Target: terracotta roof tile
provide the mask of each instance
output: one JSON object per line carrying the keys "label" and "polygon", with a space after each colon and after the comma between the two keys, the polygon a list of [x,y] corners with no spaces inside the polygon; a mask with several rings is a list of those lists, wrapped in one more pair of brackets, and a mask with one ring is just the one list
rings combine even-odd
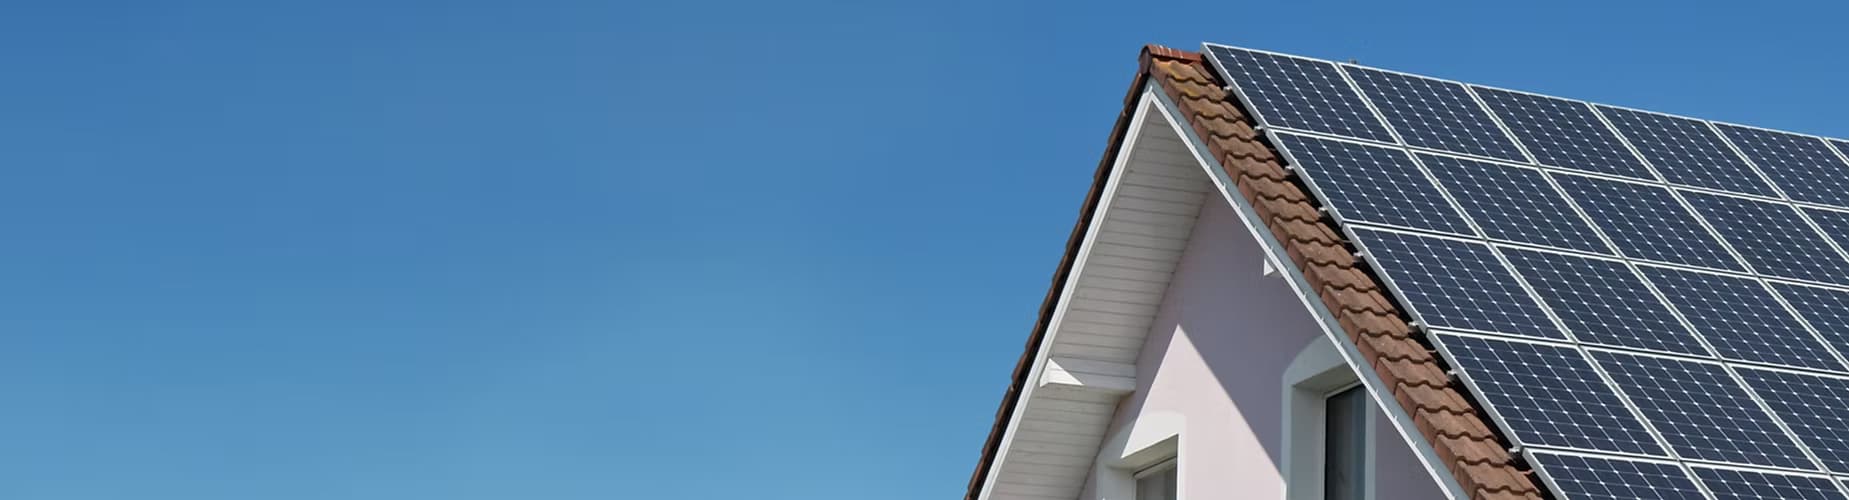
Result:
{"label": "terracotta roof tile", "polygon": [[1512,456],[1455,379],[1449,376],[1399,313],[1378,282],[1364,270],[1351,249],[1253,127],[1252,122],[1197,53],[1152,45],[1144,48],[1138,72],[1087,197],[1046,301],[997,418],[965,498],[974,500],[980,492],[1020,390],[1025,381],[1063,283],[1107,176],[1142,87],[1152,81],[1174,101],[1183,117],[1247,199],[1343,329],[1385,383],[1465,491],[1477,499],[1543,499],[1543,492],[1529,471]]}

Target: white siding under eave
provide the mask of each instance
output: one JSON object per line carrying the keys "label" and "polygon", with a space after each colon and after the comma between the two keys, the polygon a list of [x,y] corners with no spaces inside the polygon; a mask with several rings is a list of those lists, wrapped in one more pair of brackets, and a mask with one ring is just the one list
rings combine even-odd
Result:
{"label": "white siding under eave", "polygon": [[[1065,305],[1047,338],[1049,358],[1082,367],[1117,367],[1131,374],[1204,202],[1213,191],[1207,176],[1169,123],[1157,113],[1147,115],[1136,137],[1128,138],[1123,168],[1111,197],[1101,201],[1087,257],[1072,272],[1076,279]],[[997,463],[988,498],[994,500],[1072,500],[1080,494],[1123,393],[1106,387],[1040,385],[1017,407],[1017,422]],[[1035,373],[1033,383],[1039,384],[1043,373]]]}

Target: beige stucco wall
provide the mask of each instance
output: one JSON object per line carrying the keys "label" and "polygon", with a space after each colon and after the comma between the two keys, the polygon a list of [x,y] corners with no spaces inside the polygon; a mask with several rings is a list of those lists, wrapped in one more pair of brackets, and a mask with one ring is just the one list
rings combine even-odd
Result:
{"label": "beige stucco wall", "polygon": [[[1137,419],[1159,420],[1178,429],[1179,488],[1183,499],[1283,499],[1284,394],[1282,376],[1287,365],[1322,332],[1282,278],[1263,275],[1263,253],[1225,200],[1211,199],[1204,207],[1138,362],[1138,390],[1121,403],[1107,436],[1124,435]],[[1388,420],[1379,416],[1375,426],[1376,500],[1443,498],[1441,493]],[[1095,473],[1081,498],[1118,500],[1111,485],[1100,487]],[[1106,454],[1121,453],[1106,442]]]}

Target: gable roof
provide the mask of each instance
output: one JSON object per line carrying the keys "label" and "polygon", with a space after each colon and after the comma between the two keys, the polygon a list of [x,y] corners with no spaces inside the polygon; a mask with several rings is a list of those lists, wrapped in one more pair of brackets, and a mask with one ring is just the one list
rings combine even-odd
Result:
{"label": "gable roof", "polygon": [[1352,343],[1427,441],[1462,489],[1475,499],[1541,498],[1543,494],[1530,470],[1509,453],[1505,440],[1492,429],[1482,408],[1467,396],[1462,383],[1446,373],[1429,346],[1423,344],[1379,282],[1355,256],[1355,251],[1283,164],[1274,150],[1253,127],[1253,120],[1206,65],[1199,53],[1152,45],[1144,48],[1125,102],[1049,290],[969,484],[965,500],[978,500],[1004,441],[1009,423],[1033,374],[1033,368],[1086,235],[1088,223],[1097,212],[1108,179],[1121,151],[1143,89],[1157,88],[1173,103],[1199,143],[1203,143],[1265,225],[1274,244],[1285,252]]}

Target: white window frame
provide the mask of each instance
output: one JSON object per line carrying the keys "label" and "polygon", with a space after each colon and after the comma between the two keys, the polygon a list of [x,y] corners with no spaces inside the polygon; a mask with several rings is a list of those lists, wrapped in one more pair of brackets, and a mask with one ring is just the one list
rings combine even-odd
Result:
{"label": "white window frame", "polygon": [[1167,464],[1175,470],[1177,481],[1175,495],[1178,499],[1189,498],[1187,482],[1188,472],[1183,455],[1182,432],[1187,422],[1180,413],[1171,411],[1153,411],[1144,413],[1106,440],[1092,472],[1093,499],[1113,500],[1128,499],[1134,500],[1137,475],[1142,472],[1158,470]]}
{"label": "white window frame", "polygon": [[[1285,481],[1284,500],[1324,500],[1326,401],[1329,396],[1360,384],[1359,378],[1347,365],[1331,341],[1325,336],[1319,336],[1296,356],[1286,369],[1282,380],[1283,436],[1282,470]],[[1364,499],[1374,500],[1377,481],[1376,466],[1379,408],[1369,397],[1363,434],[1365,453],[1365,470]]]}

